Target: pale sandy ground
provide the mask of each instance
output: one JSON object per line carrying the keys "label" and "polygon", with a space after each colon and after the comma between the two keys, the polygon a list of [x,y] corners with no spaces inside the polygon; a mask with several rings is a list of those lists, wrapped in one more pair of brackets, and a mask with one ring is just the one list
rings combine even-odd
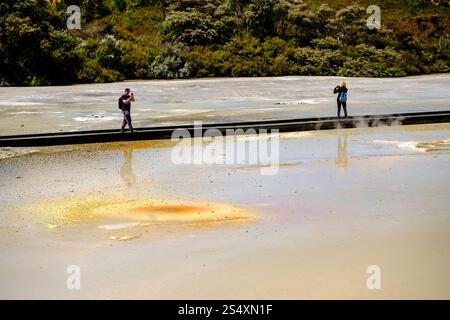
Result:
{"label": "pale sandy ground", "polygon": [[[313,77],[293,76],[291,77],[245,78],[214,78],[190,80],[155,80],[66,86],[24,87],[0,88],[0,126],[2,135],[9,135],[44,132],[72,131],[120,128],[122,115],[117,106],[117,99],[126,87],[130,87],[135,93],[137,99],[132,108],[133,120],[136,127],[184,124],[190,124],[194,121],[219,122],[335,116],[336,96],[332,94],[333,90],[344,78],[323,76]],[[450,103],[450,73],[421,76],[394,78],[345,78],[349,88],[349,111],[351,115],[359,115],[447,110]]]}
{"label": "pale sandy ground", "polygon": [[[170,156],[174,143],[168,141],[45,148],[29,154],[30,149],[2,150],[0,164],[0,298],[51,298],[74,299],[88,298],[201,299],[308,299],[312,298],[375,299],[450,298],[450,193],[450,124],[283,134],[280,145],[282,165],[277,175],[263,176],[256,165],[173,165]],[[81,269],[81,290],[68,291],[66,267],[77,264]],[[377,264],[381,269],[381,290],[368,290],[366,268]],[[127,228],[115,230],[98,228],[116,226],[124,223],[135,223]],[[127,237],[128,241],[115,240],[110,237]]]}

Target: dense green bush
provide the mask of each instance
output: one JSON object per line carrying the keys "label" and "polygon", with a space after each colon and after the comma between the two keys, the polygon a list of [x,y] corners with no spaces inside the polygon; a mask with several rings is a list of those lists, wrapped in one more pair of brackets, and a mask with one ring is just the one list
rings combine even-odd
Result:
{"label": "dense green bush", "polygon": [[183,12],[176,12],[170,15],[163,24],[161,32],[165,40],[176,42],[180,42],[189,45],[198,45],[214,43],[219,39],[219,34],[220,26],[214,21],[212,17],[208,15],[195,10],[191,11]]}
{"label": "dense green bush", "polygon": [[[357,0],[349,6],[338,6],[337,2],[322,0],[66,0],[57,1],[35,0],[0,2],[0,84],[23,85],[45,85],[115,81],[133,78],[150,79],[221,76],[333,75],[378,77],[410,75],[450,71],[450,22],[448,1],[434,0],[409,0],[405,2],[386,1],[382,3],[383,17],[381,30],[369,30],[366,25],[367,14],[366,9],[367,1]],[[66,7],[73,4],[81,6],[82,30],[66,30]]]}
{"label": "dense green bush", "polygon": [[166,45],[156,57],[151,65],[151,75],[155,78],[159,79],[163,78],[167,78],[171,79],[176,78],[185,78],[191,76],[191,70],[189,64],[186,60],[182,55],[182,48],[169,45]]}

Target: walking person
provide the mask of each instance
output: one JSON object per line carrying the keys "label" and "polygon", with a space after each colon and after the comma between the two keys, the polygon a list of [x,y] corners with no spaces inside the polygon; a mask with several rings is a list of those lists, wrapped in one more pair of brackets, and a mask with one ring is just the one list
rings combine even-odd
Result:
{"label": "walking person", "polygon": [[121,109],[123,114],[123,118],[121,130],[121,133],[124,133],[124,131],[127,124],[130,130],[132,134],[133,133],[133,129],[131,115],[131,102],[135,102],[134,94],[133,94],[129,88],[127,88],[124,93],[119,99],[119,109]]}
{"label": "walking person", "polygon": [[338,117],[340,120],[341,106],[343,109],[346,120],[348,118],[347,109],[348,89],[345,81],[342,81],[340,85],[334,88],[334,94],[338,93],[337,101],[338,113],[337,111]]}

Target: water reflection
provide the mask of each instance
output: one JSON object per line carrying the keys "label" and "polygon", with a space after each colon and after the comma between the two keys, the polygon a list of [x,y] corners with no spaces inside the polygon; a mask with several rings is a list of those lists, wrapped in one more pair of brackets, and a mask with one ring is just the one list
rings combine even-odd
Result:
{"label": "water reflection", "polygon": [[124,158],[124,162],[120,170],[120,174],[123,180],[129,188],[130,187],[134,185],[136,180],[133,174],[132,169],[133,150],[129,149],[124,149],[123,152]]}
{"label": "water reflection", "polygon": [[348,140],[348,136],[345,134],[341,135],[338,135],[338,141],[337,146],[338,144],[337,155],[337,160],[335,161],[336,165],[345,170],[347,169],[348,165],[348,154],[347,150]]}

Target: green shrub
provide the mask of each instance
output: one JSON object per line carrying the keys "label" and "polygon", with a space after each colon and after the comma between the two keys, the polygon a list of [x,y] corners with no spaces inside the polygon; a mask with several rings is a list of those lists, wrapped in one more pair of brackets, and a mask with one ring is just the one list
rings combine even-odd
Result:
{"label": "green shrub", "polygon": [[175,47],[168,44],[162,48],[160,53],[154,60],[151,65],[150,70],[152,77],[157,79],[168,78],[166,79],[181,78],[185,78],[190,77],[191,73],[191,69],[189,64],[186,60],[182,53],[183,49],[179,47]]}
{"label": "green shrub", "polygon": [[343,46],[342,42],[337,39],[330,37],[324,37],[326,38],[321,38],[312,40],[311,44],[316,48],[321,49],[331,49],[335,50],[339,49]]}
{"label": "green shrub", "polygon": [[103,68],[97,61],[87,58],[83,61],[82,68],[78,71],[77,76],[78,82],[83,83],[94,83],[113,82],[123,80],[123,78],[119,72],[111,69]]}
{"label": "green shrub", "polygon": [[[15,85],[47,85],[114,81],[133,78],[180,78],[196,76],[263,76],[286,75],[333,75],[381,77],[411,75],[435,72],[450,72],[450,21],[447,1],[429,0],[387,1],[383,3],[382,30],[369,30],[366,25],[366,1],[359,0],[346,7],[339,6],[350,1],[340,1],[331,7],[324,1],[260,0],[63,0],[54,4],[46,0],[1,1],[0,8],[0,83]],[[68,31],[66,27],[66,7],[72,3],[82,8],[82,29]]]}
{"label": "green shrub", "polygon": [[189,45],[209,44],[219,41],[220,37],[220,30],[222,25],[219,21],[214,21],[212,17],[207,14],[195,10],[182,12],[175,12],[168,16],[162,27],[161,32],[162,35],[165,40],[173,42],[180,42]]}

